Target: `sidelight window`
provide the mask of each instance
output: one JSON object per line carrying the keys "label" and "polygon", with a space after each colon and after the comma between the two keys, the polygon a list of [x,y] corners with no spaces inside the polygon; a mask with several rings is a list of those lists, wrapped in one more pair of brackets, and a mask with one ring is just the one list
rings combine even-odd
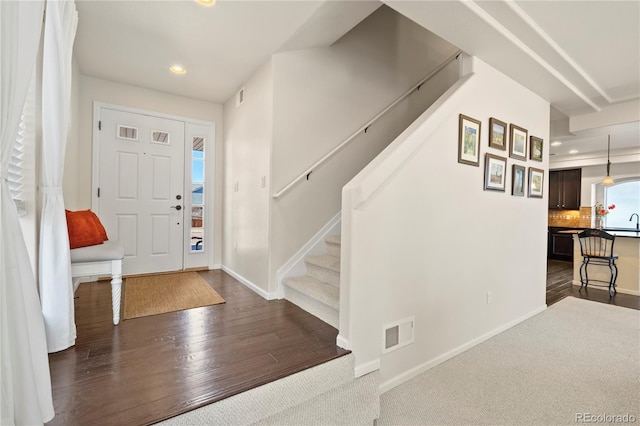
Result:
{"label": "sidelight window", "polygon": [[190,224],[191,228],[191,244],[190,248],[192,252],[199,252],[204,250],[205,235],[204,231],[206,222],[205,217],[205,152],[204,148],[205,144],[205,137],[192,137],[191,164],[191,220]]}

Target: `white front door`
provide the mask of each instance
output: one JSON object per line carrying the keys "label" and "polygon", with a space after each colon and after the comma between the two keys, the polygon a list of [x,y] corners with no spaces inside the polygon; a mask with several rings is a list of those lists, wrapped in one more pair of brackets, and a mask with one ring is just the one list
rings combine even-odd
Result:
{"label": "white front door", "polygon": [[184,141],[185,129],[184,122],[101,107],[100,111],[98,193],[98,214],[103,222],[110,239],[117,239],[124,244],[125,254],[123,265],[123,274],[134,274],[183,270],[184,188]]}

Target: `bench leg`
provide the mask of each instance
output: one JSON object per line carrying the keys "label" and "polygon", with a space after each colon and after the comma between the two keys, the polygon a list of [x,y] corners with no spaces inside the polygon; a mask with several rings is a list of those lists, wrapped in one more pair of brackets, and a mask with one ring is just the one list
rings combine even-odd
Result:
{"label": "bench leg", "polygon": [[120,308],[121,298],[122,276],[122,260],[113,260],[112,263],[112,278],[111,282],[113,322],[114,325],[118,325],[120,321]]}

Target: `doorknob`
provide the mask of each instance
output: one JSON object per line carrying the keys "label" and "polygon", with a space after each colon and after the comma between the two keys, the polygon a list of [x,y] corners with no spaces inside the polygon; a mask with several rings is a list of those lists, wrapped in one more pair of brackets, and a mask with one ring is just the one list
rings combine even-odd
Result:
{"label": "doorknob", "polygon": [[179,211],[183,208],[182,207],[181,205],[175,205],[177,206],[172,206],[169,208],[173,208]]}

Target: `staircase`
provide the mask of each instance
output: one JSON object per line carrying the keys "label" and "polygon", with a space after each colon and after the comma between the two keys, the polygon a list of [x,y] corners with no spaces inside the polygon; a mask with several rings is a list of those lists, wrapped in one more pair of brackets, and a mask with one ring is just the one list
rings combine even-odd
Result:
{"label": "staircase", "polygon": [[288,300],[332,326],[338,328],[339,322],[340,248],[341,240],[339,236],[330,236],[325,239],[326,253],[319,255],[312,255],[305,257],[307,275],[287,277],[283,279],[284,297]]}
{"label": "staircase", "polygon": [[163,426],[204,425],[247,425],[251,424],[270,425],[292,425],[311,424],[334,425],[372,425],[379,416],[380,408],[378,371],[359,378],[354,379],[354,354],[347,354],[336,359],[250,390],[197,409],[159,423]]}

